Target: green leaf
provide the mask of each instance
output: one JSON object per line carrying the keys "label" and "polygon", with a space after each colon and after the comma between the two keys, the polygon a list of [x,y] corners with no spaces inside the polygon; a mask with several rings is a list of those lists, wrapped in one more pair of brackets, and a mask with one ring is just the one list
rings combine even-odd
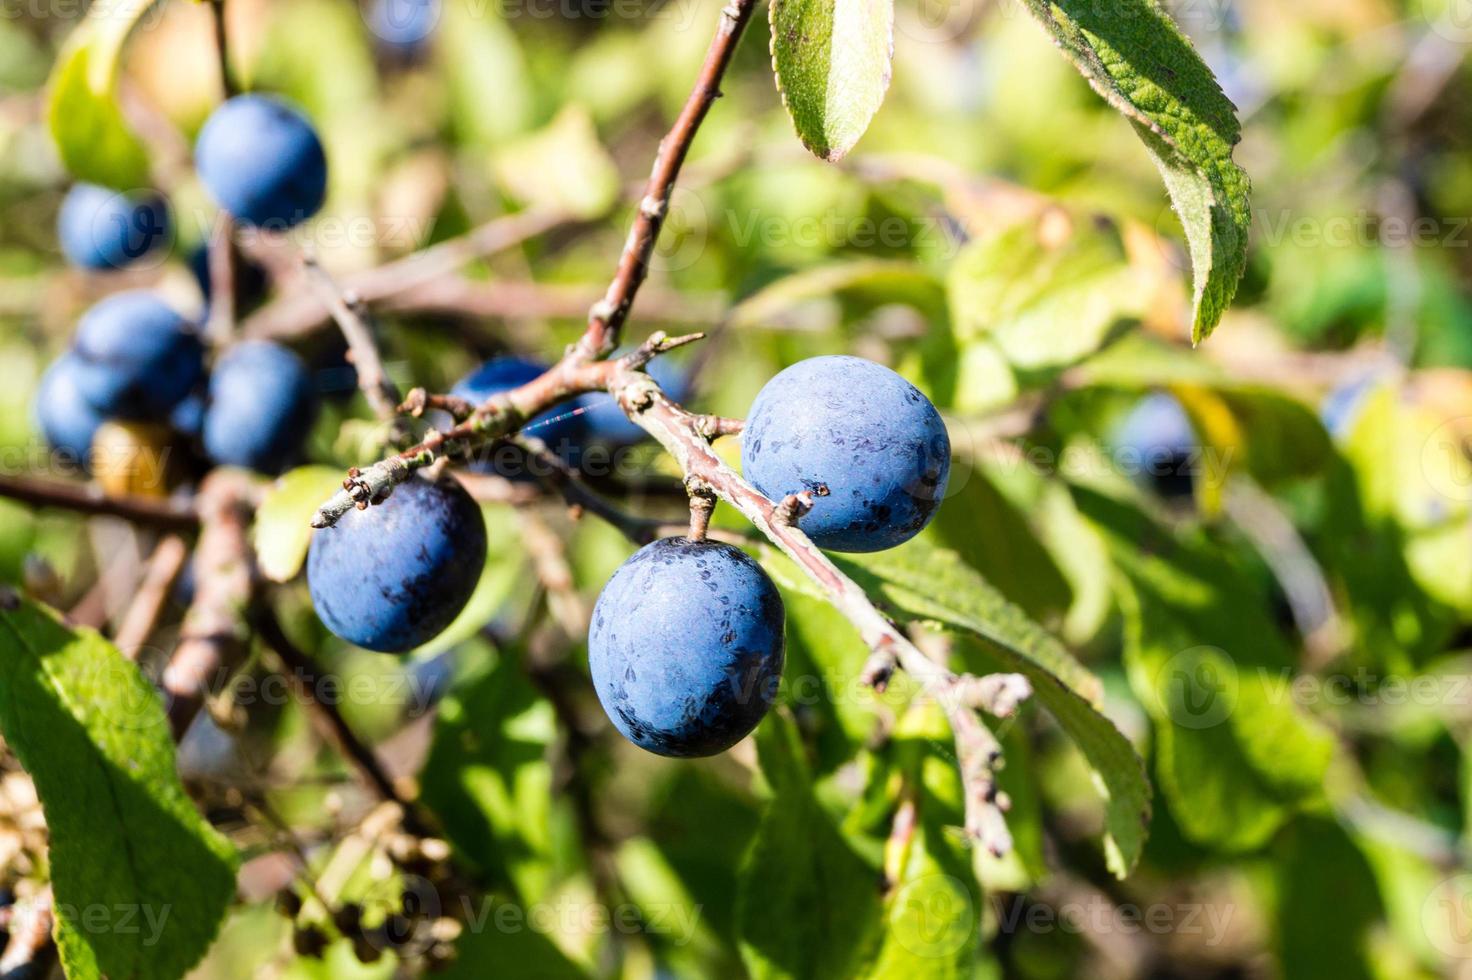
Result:
{"label": "green leaf", "polygon": [[1321,818],[1303,819],[1283,836],[1273,864],[1280,896],[1276,904],[1277,926],[1275,930],[1284,977],[1332,977],[1341,980],[1368,980],[1380,974],[1374,969],[1371,952],[1384,917],[1379,885],[1365,856],[1338,822]]}
{"label": "green leaf", "polygon": [[879,873],[858,856],[816,799],[794,726],[779,712],[772,712],[758,729],[757,744],[762,771],[774,791],[753,843],[740,869],[737,916],[743,956],[753,978],[829,978],[855,975],[868,957],[880,923]]}
{"label": "green leaf", "polygon": [[50,74],[47,119],[64,167],[77,179],[122,190],[138,189],[150,184],[149,156],[146,147],[125,121],[117,99],[118,62],[123,45],[133,26],[154,6],[154,0],[98,0],[90,8],[86,18],[70,37]]}
{"label": "green leaf", "polygon": [[296,576],[306,558],[312,534],[310,520],[321,503],[341,487],[343,477],[341,469],[324,466],[303,466],[287,472],[268,489],[257,511],[252,531],[252,540],[256,553],[258,566],[263,576],[274,582],[287,582]]}
{"label": "green leaf", "polygon": [[1191,840],[1229,850],[1250,850],[1263,844],[1293,813],[1319,796],[1335,743],[1322,725],[1298,711],[1292,698],[1291,652],[1267,612],[1268,600],[1220,551],[1200,542],[1173,537],[1136,510],[1088,491],[1075,489],[1079,506],[1105,535],[1121,577],[1121,602],[1125,617],[1125,664],[1131,686],[1155,724],[1157,769],[1162,789],[1183,832]]}
{"label": "green leaf", "polygon": [[943,318],[945,297],[941,284],[934,275],[919,264],[895,260],[863,259],[831,263],[800,271],[779,279],[738,303],[729,316],[732,328],[813,328],[814,324],[835,320],[832,316],[820,318],[814,316],[814,308],[841,303],[850,318],[880,306],[898,304],[909,305],[928,317]]}
{"label": "green leaf", "polygon": [[[886,821],[885,878],[889,886],[884,899],[884,927],[881,946],[866,977],[872,980],[916,977],[943,980],[973,976],[981,930],[983,893],[973,863],[974,853],[954,828],[964,820],[964,792],[953,756],[950,729],[939,706],[932,701],[917,701],[897,720],[886,753],[892,761],[886,781],[899,784],[896,815]],[[897,833],[905,809],[912,828],[908,835]]]}
{"label": "green leaf", "polygon": [[988,582],[997,582],[1007,598],[1035,618],[1053,616],[1068,610],[1072,590],[1050,552],[1043,546],[1027,515],[1006,498],[979,467],[972,467],[963,484],[954,471],[945,506],[940,508],[932,525],[934,536],[957,552],[966,564],[980,573]]}
{"label": "green leaf", "polygon": [[617,166],[600,141],[591,117],[581,106],[567,106],[544,130],[517,140],[497,152],[494,165],[497,177],[509,194],[524,204],[583,218],[595,218],[607,212],[617,200],[621,188]]}
{"label": "green leaf", "polygon": [[498,145],[525,130],[536,113],[538,94],[529,72],[527,59],[517,35],[508,24],[500,5],[475,6],[464,3],[445,3],[443,20],[437,31],[436,57],[448,91],[450,120],[456,144],[467,144],[478,149]]}
{"label": "green leaf", "polygon": [[1086,0],[1026,0],[1029,8],[1098,94],[1130,121],[1156,164],[1185,231],[1193,269],[1195,314],[1192,338],[1197,344],[1212,332],[1234,296],[1245,267],[1250,224],[1249,179],[1231,157],[1241,134],[1234,107],[1184,34],[1154,0],[1120,0],[1108,4]]}
{"label": "green leaf", "polygon": [[[488,964],[505,964],[506,972],[537,980],[586,980],[588,974],[567,958],[546,933],[523,920],[527,913],[526,907],[517,903],[498,902],[491,896],[480,902],[471,914],[484,917],[484,921],[469,923],[457,944],[455,960],[444,970],[433,975],[444,980],[480,980],[488,975]],[[497,925],[495,917],[500,909],[513,909],[520,928],[506,928]]]}
{"label": "green leaf", "polygon": [[1117,227],[1081,219],[1059,242],[1047,236],[1042,222],[1022,222],[968,243],[949,269],[948,288],[952,321],[958,340],[966,343],[988,335],[1016,368],[1030,371],[1067,366],[1100,348],[1118,330],[1144,316],[1153,291],[1146,272],[1131,265]]}
{"label": "green leaf", "polygon": [[770,10],[772,58],[778,87],[802,143],[817,156],[833,163],[844,157],[861,137],[880,106],[890,82],[893,47],[894,10],[892,0],[773,0]]}
{"label": "green leaf", "polygon": [[482,655],[457,680],[437,713],[432,744],[420,777],[424,802],[441,818],[448,839],[463,859],[495,882],[536,894],[531,885],[553,857],[550,822],[552,773],[546,757],[556,729],[549,704],[538,696],[513,651],[489,654],[484,647],[465,647],[466,655]]}
{"label": "green leaf", "polygon": [[856,751],[872,739],[881,716],[867,699],[849,696],[849,686],[862,670],[870,652],[851,623],[828,602],[802,592],[790,593],[785,597],[787,658],[783,676],[782,692],[784,701],[804,713],[804,728],[813,740],[815,752],[814,769],[822,774],[833,770],[852,759]]}
{"label": "green leaf", "polygon": [[901,618],[927,620],[980,637],[1002,669],[1022,673],[1031,681],[1036,696],[1083,753],[1095,773],[1108,804],[1106,847],[1107,864],[1116,875],[1126,876],[1137,861],[1148,832],[1151,792],[1140,757],[1111,721],[1098,710],[1103,698],[1100,682],[1057,641],[950,552],[915,541],[893,551],[870,556],[834,556],[836,563],[889,612]]}
{"label": "green leaf", "polygon": [[165,714],[154,689],[131,662],[93,630],[69,630],[51,611],[10,594],[0,598],[0,731],[36,784],[49,828],[52,879],[58,916],[57,939],[63,966],[71,979],[107,977],[111,980],[167,980],[182,976],[204,955],[235,893],[234,850],[196,811],[176,775],[174,748]]}

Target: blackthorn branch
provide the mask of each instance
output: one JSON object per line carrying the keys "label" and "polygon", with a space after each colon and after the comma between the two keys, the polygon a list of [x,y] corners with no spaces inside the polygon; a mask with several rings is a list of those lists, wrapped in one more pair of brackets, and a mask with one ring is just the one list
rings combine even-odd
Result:
{"label": "blackthorn branch", "polygon": [[94,485],[39,477],[0,475],[0,496],[38,506],[58,507],[80,513],[119,517],[140,525],[180,531],[192,531],[199,526],[199,518],[195,508],[186,502],[123,494],[107,494]]}
{"label": "blackthorn branch", "polygon": [[[876,609],[860,587],[840,571],[797,526],[797,518],[812,505],[811,496],[791,497],[775,504],[728,467],[710,447],[713,437],[740,429],[740,423],[694,415],[671,401],[643,368],[655,356],[700,336],[672,339],[658,333],[633,353],[611,361],[599,361],[614,350],[634,299],[645,277],[675,181],[698,127],[718,94],[720,81],[754,7],[752,0],[737,0],[725,8],[694,89],[661,147],[614,277],[603,300],[593,306],[584,335],[558,363],[528,383],[492,396],[447,432],[431,434],[419,444],[364,469],[351,470],[342,490],[320,508],[311,523],[318,528],[329,526],[349,510],[379,503],[418,469],[515,431],[532,417],[578,394],[606,390],[634,422],[650,433],[679,462],[692,498],[690,536],[697,541],[705,535],[714,498],[725,499],[823,588],[832,603],[853,622],[874,653],[864,677],[881,687],[896,664],[906,670],[944,708],[956,738],[958,761],[966,793],[967,832],[995,855],[1008,852],[1012,843],[1003,815],[1009,803],[997,788],[995,773],[1001,763],[1000,747],[977,713],[979,707],[1009,715],[1030,690],[1021,676],[994,680],[960,677],[925,655]],[[427,395],[411,399],[418,408],[432,403]]]}

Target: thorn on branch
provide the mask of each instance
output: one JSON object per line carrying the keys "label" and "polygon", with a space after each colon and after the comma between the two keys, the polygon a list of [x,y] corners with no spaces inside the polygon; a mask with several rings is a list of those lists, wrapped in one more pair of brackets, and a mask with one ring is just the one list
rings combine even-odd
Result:
{"label": "thorn on branch", "polygon": [[984,711],[998,718],[1007,718],[1014,715],[1021,703],[1032,695],[1032,687],[1027,678],[1021,674],[1009,673],[980,676],[964,675],[956,679],[953,690],[960,703],[970,708]]}
{"label": "thorn on branch", "polygon": [[788,527],[795,527],[800,518],[810,512],[814,504],[812,491],[804,491],[798,494],[789,494],[776,504],[773,513],[773,521],[780,525]]}
{"label": "thorn on branch", "polygon": [[897,656],[893,648],[893,641],[887,636],[882,638],[863,666],[859,681],[881,694],[886,690],[889,682],[898,666]]}
{"label": "thorn on branch", "polygon": [[385,372],[374,335],[366,314],[366,307],[357,291],[342,291],[331,275],[311,252],[304,252],[301,261],[309,279],[337,323],[348,345],[348,355],[356,371],[360,389],[378,417],[384,421],[396,418],[396,406],[400,401],[398,391]]}
{"label": "thorn on branch", "polygon": [[643,368],[656,356],[702,340],[707,336],[703,331],[679,336],[671,337],[664,331],[660,330],[652,334],[646,341],[633,351],[619,359],[624,366],[634,369]]}
{"label": "thorn on branch", "polygon": [[477,406],[468,400],[452,395],[429,394],[423,387],[416,387],[410,391],[403,401],[397,406],[396,411],[401,414],[406,414],[416,418],[421,417],[426,409],[435,409],[447,412],[458,422],[463,421],[475,412]]}
{"label": "thorn on branch", "polygon": [[708,441],[712,441],[723,436],[735,436],[740,434],[744,431],[745,421],[741,419],[709,415],[703,415],[696,418],[695,426],[697,433]]}

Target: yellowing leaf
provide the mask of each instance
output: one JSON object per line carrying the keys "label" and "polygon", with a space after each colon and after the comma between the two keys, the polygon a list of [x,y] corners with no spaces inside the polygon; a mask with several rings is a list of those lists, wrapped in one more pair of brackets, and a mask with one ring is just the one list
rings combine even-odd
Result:
{"label": "yellowing leaf", "polygon": [[89,9],[86,18],[70,37],[50,76],[47,120],[63,164],[78,179],[125,191],[149,185],[149,155],[124,118],[117,100],[118,59],[129,32],[156,0],[96,0]]}
{"label": "yellowing leaf", "polygon": [[285,473],[267,492],[257,512],[252,534],[259,571],[270,581],[285,582],[295,577],[306,558],[312,533],[310,521],[317,508],[340,487],[343,477],[341,470],[325,466],[303,466]]}

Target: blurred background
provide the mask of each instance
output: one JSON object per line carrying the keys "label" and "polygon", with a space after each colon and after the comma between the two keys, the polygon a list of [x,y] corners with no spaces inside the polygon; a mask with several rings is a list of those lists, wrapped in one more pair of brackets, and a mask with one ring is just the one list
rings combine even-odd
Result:
{"label": "blurred background", "polygon": [[[1132,130],[1087,87],[1017,0],[898,0],[892,89],[867,134],[841,165],[814,160],[797,141],[773,83],[762,9],[692,153],[627,339],[704,329],[711,337],[675,359],[699,410],[742,417],[766,378],[802,357],[845,351],[890,364],[928,393],[947,418],[956,458],[947,504],[921,544],[946,549],[1064,641],[1103,682],[1106,711],[1144,756],[1155,794],[1150,838],[1134,873],[1116,881],[1100,843],[1105,808],[1077,749],[1037,705],[1002,730],[1017,853],[999,862],[966,851],[950,818],[927,831],[928,872],[895,879],[896,820],[913,776],[956,809],[948,740],[904,684],[878,697],[855,682],[867,651],[835,611],[795,590],[788,595],[789,661],[779,716],[807,745],[813,792],[775,818],[751,743],[711,760],[676,762],[644,754],[616,737],[590,694],[580,617],[632,545],[615,529],[549,498],[486,501],[492,555],[471,607],[444,636],[406,660],[348,648],[317,624],[301,581],[279,586],[272,599],[295,640],[348,689],[341,711],[401,774],[416,776],[461,866],[492,884],[468,917],[444,881],[392,872],[355,847],[369,802],[290,696],[223,691],[180,750],[186,783],[245,856],[240,898],[198,977],[390,977],[446,965],[451,975],[684,977],[915,975],[1022,977],[1472,977],[1472,372],[1472,7],[1463,0],[1188,0],[1166,4],[1237,104],[1245,133],[1235,157],[1254,181],[1252,251],[1236,303],[1208,343],[1190,348],[1189,262],[1159,177]],[[331,161],[326,208],[280,240],[245,245],[265,284],[239,311],[241,332],[284,339],[309,359],[326,404],[309,443],[327,488],[382,440],[328,319],[302,308],[301,249],[369,298],[392,380],[441,392],[494,353],[558,358],[607,284],[657,143],[689,91],[719,13],[717,0],[445,0],[408,29],[351,0],[227,0],[231,66],[243,87],[284,94],[313,118]],[[35,430],[35,383],[90,304],[121,287],[156,285],[181,311],[205,308],[191,260],[217,220],[189,162],[192,138],[222,96],[209,5],[170,0],[147,12],[127,44],[117,91],[174,216],[168,240],[125,271],[88,274],[63,261],[54,228],[69,178],[46,128],[44,87],[84,0],[0,0],[0,476],[65,476]],[[0,499],[0,575],[105,628],[123,612],[157,536],[124,523]],[[513,214],[546,216],[537,227],[426,282],[372,296],[372,269]],[[25,776],[9,758],[0,791],[0,884],[23,897],[44,874],[44,835]],[[616,456],[623,507],[660,516],[682,513],[672,463],[645,444]],[[336,902],[374,920],[414,907],[415,947],[363,940],[301,896],[326,877]],[[989,653],[936,629],[925,639],[983,666]],[[154,651],[166,657],[188,592],[187,573]],[[871,917],[850,895],[884,882],[885,906]],[[886,933],[877,916],[915,917]]]}

